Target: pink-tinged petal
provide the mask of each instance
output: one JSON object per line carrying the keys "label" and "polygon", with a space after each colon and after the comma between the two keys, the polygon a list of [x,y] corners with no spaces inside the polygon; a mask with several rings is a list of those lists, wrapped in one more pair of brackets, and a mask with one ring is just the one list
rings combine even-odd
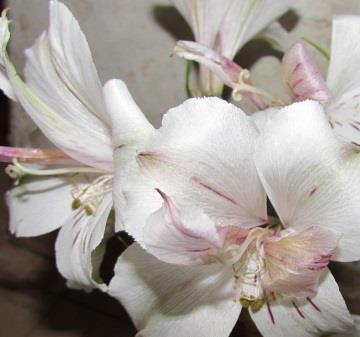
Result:
{"label": "pink-tinged petal", "polygon": [[181,266],[162,262],[142,250],[137,244],[133,244],[122,255],[118,260],[115,269],[115,274],[109,286],[109,294],[119,300],[128,312],[138,330],[138,336],[149,337],[187,337],[191,336],[202,337],[228,337],[232,330],[241,312],[241,307],[239,303],[234,301],[235,295],[232,272],[230,268],[226,269],[220,264],[214,264],[202,266]]}
{"label": "pink-tinged petal", "polygon": [[320,71],[320,70],[310,54],[301,43],[297,43],[290,48],[285,54],[282,63],[283,80],[286,87],[295,100],[311,99],[322,102],[328,102],[331,96],[330,92]]}
{"label": "pink-tinged petal", "polygon": [[64,178],[52,177],[50,178],[38,178],[34,180],[27,181],[9,191],[6,196],[8,206],[10,215],[10,231],[17,236],[24,237],[36,236],[51,232],[61,226],[66,218],[71,215],[72,209],[71,205],[73,200],[71,192],[73,187],[70,179]]}
{"label": "pink-tinged petal", "polygon": [[231,60],[223,56],[216,51],[202,44],[196,42],[188,41],[178,41],[173,51],[175,55],[186,59],[195,61],[207,67],[211,71],[223,82],[228,86],[233,88],[239,79],[239,75],[242,69],[242,68]]}
{"label": "pink-tinged petal", "polygon": [[337,138],[320,103],[312,101],[306,101],[293,104],[274,114],[268,121],[256,146],[255,161],[260,178],[271,202],[285,226],[301,231],[313,226],[325,227],[339,232],[342,236],[333,259],[340,261],[355,261],[360,259],[360,247],[357,243],[360,239],[360,178],[359,173],[360,157],[341,142]]}
{"label": "pink-tinged petal", "polygon": [[147,171],[156,182],[159,188],[171,195],[182,197],[202,209],[220,226],[226,226],[253,227],[267,222],[266,205],[266,198],[258,177],[253,160],[254,147],[258,133],[255,127],[246,115],[237,107],[217,98],[189,99],[178,107],[170,110],[163,118],[163,125],[149,142],[144,147],[139,149],[138,160],[143,170]]}
{"label": "pink-tinged petal", "polygon": [[268,237],[263,242],[264,251],[266,262],[266,275],[262,280],[264,288],[271,292],[287,296],[302,297],[311,296],[315,294],[318,286],[318,282],[322,272],[326,268],[334,254],[340,238],[339,233],[329,229],[318,227],[311,227],[302,232],[282,231],[281,235]]}
{"label": "pink-tinged petal", "polygon": [[49,165],[78,165],[79,163],[70,157],[60,150],[52,149],[23,148],[0,146],[0,162],[12,163],[15,159],[23,163],[31,163]]}
{"label": "pink-tinged petal", "polygon": [[58,270],[67,281],[67,285],[71,288],[89,290],[96,288],[106,291],[107,287],[100,277],[99,272],[100,265],[105,251],[105,243],[101,244],[103,240],[109,237],[112,233],[106,230],[106,225],[112,206],[112,197],[110,192],[103,199],[97,210],[91,215],[87,215],[83,209],[74,210],[71,215],[65,222],[60,230],[57,238],[55,247],[56,253],[56,262]]}
{"label": "pink-tinged petal", "polygon": [[345,332],[351,330],[353,326],[353,320],[342,297],[335,280],[328,270],[323,276],[317,294],[313,297],[309,298],[297,299],[276,296],[274,300],[270,302],[257,312],[249,312],[257,327],[264,337],[314,337],[333,332]]}
{"label": "pink-tinged petal", "polygon": [[202,210],[190,205],[181,205],[177,203],[171,198],[158,189],[158,192],[163,200],[163,206],[149,217],[144,228],[145,247],[148,252],[165,262],[186,265],[191,265],[211,263],[216,261],[217,250],[223,247],[224,237],[219,234],[213,222],[209,217],[204,214]]}

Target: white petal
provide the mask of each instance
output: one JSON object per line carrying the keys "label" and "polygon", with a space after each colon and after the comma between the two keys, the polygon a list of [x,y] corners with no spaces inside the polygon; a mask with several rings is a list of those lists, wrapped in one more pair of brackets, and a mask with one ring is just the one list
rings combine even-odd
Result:
{"label": "white petal", "polygon": [[48,35],[51,53],[52,61],[56,70],[61,78],[68,87],[85,106],[102,120],[111,123],[104,108],[104,103],[102,95],[102,85],[99,79],[86,38],[83,33],[77,21],[67,7],[62,3],[56,0],[50,1],[50,13]]}
{"label": "white petal", "polygon": [[38,236],[53,231],[62,225],[67,216],[70,216],[72,210],[71,205],[73,199],[71,193],[72,186],[70,181],[65,178],[51,177],[53,178],[41,178],[25,182],[9,191],[6,196],[10,214],[10,231],[17,236]]}
{"label": "white petal", "polygon": [[147,254],[138,246],[134,244],[119,258],[115,270],[115,275],[109,286],[109,293],[123,304],[130,315],[139,331],[138,335],[145,337],[168,337],[172,336],[181,337],[195,336],[200,337],[228,337],[239,316],[241,309],[240,304],[234,301],[234,292],[231,272],[227,273],[222,265],[216,265],[189,267],[173,265],[162,262]]}
{"label": "white petal", "polygon": [[214,47],[215,41],[222,22],[233,0],[225,0],[221,1],[215,0],[171,0],[172,2],[188,22],[193,31],[196,41],[210,47]]}
{"label": "white petal", "polygon": [[144,237],[146,250],[160,260],[165,262],[184,265],[193,265],[210,263],[216,261],[217,251],[224,245],[224,237],[217,230],[214,223],[199,209],[190,205],[181,205],[172,198],[157,190],[163,199],[163,207],[149,216],[144,229]]}
{"label": "white petal", "polygon": [[[108,144],[100,143],[95,137],[89,137],[88,132],[84,129],[78,128],[51,108],[40,98],[22,81],[8,57],[6,50],[8,39],[0,41],[1,53],[0,58],[5,66],[8,78],[10,82],[18,100],[29,115],[37,125],[52,142],[70,156],[86,164],[108,170],[112,169],[112,148]],[[9,20],[3,15],[0,20],[0,31],[8,30]],[[4,33],[3,36],[10,36]]]}
{"label": "white petal", "polygon": [[342,15],[334,18],[333,23],[332,40],[331,55],[327,83],[333,95],[333,99],[327,107],[327,111],[335,131],[343,139],[359,148],[360,144],[360,112],[359,108],[360,100],[360,71],[359,67],[360,57],[360,48],[357,42],[360,34],[360,17],[353,15]]}
{"label": "white petal", "polygon": [[218,98],[189,99],[183,104],[171,110],[163,117],[163,124],[149,144],[139,150],[138,159],[144,170],[148,170],[157,182],[159,188],[166,193],[177,197],[181,194],[184,200],[190,201],[204,210],[206,214],[215,219],[217,225],[229,225],[250,227],[266,223],[267,219],[265,194],[259,180],[253,161],[254,143],[258,134],[256,128],[240,109]]}
{"label": "white petal", "polygon": [[289,32],[278,22],[276,21],[271,24],[258,35],[258,37],[263,39],[269,42],[275,50],[279,51],[283,53],[290,47],[290,37]]}
{"label": "white petal", "polygon": [[360,47],[357,42],[360,34],[360,16],[352,15],[340,15],[342,16],[337,16],[333,19],[331,55],[330,63],[328,72],[327,83],[333,95],[339,97],[348,92],[360,88],[360,70],[358,66],[360,58]]}
{"label": "white petal", "polygon": [[360,178],[358,173],[360,165],[360,157],[351,151],[347,150],[337,140],[322,108],[318,102],[306,101],[300,103],[296,103],[281,110],[270,119],[256,147],[255,161],[262,181],[270,199],[282,221],[285,225],[301,230],[313,226],[321,226],[330,228],[342,234],[338,249],[334,259],[342,261],[358,260],[360,256],[360,246],[356,244],[360,239],[360,192]]}
{"label": "white petal", "polygon": [[241,1],[237,0],[232,0],[228,11],[221,25],[220,31],[221,51],[224,56],[232,59],[240,48],[262,30],[286,11],[288,10],[291,2],[290,0],[280,0],[275,2],[271,0],[245,0]]}
{"label": "white petal", "polygon": [[100,245],[103,239],[109,236],[110,233],[106,233],[106,225],[112,206],[112,197],[110,192],[105,197],[93,215],[87,215],[83,209],[74,210],[71,215],[64,224],[60,230],[57,238],[55,247],[56,251],[56,261],[59,271],[67,280],[67,285],[73,288],[89,290],[96,288],[106,290],[107,286],[104,284],[99,275],[99,268],[104,252],[104,246]]}
{"label": "white petal", "polygon": [[103,90],[107,111],[112,123],[112,128],[113,146],[116,152],[115,157],[117,156],[117,152],[125,152],[127,147],[136,147],[140,142],[144,142],[149,136],[153,132],[154,128],[150,123],[134,101],[126,85],[123,81],[114,78],[106,83]]}
{"label": "white petal", "polygon": [[327,272],[322,282],[319,287],[319,291],[315,297],[302,300],[296,299],[294,300],[277,298],[276,301],[269,304],[269,308],[265,305],[261,310],[255,313],[249,312],[257,327],[264,337],[310,337],[319,336],[326,332],[337,332],[346,331],[352,327],[353,321],[339,290],[336,282],[330,272]]}

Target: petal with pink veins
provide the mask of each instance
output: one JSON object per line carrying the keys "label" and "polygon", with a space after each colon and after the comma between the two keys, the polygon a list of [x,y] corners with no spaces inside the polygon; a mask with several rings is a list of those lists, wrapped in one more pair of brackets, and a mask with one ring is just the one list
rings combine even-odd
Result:
{"label": "petal with pink veins", "polygon": [[353,327],[353,320],[347,308],[338,286],[335,280],[328,270],[322,277],[317,294],[315,296],[301,299],[283,298],[276,296],[275,300],[262,307],[262,309],[256,312],[248,311],[262,335],[268,337],[313,337],[332,332],[343,332],[350,331]]}
{"label": "petal with pink veins", "polygon": [[204,264],[216,261],[217,249],[221,249],[224,243],[224,237],[216,228],[214,223],[204,214],[202,210],[190,205],[185,206],[175,202],[174,199],[164,194],[162,191],[158,190],[163,200],[163,207],[149,216],[144,229],[145,246],[147,251],[155,256],[160,260],[170,263],[188,265]]}
{"label": "petal with pink veins", "polygon": [[338,140],[331,127],[323,108],[319,103],[312,101],[306,101],[293,104],[271,115],[263,130],[262,137],[258,138],[255,154],[255,162],[261,180],[269,198],[281,220],[285,226],[301,231],[314,226],[324,227],[339,232],[342,236],[333,259],[339,261],[355,261],[360,259],[360,247],[357,243],[360,239],[360,178],[359,174],[360,158],[354,151]]}
{"label": "petal with pink veins", "polygon": [[282,73],[284,84],[295,100],[311,99],[322,102],[326,102],[330,100],[331,96],[330,92],[317,65],[310,54],[301,43],[297,43],[290,48],[285,54],[282,61]]}
{"label": "petal with pink veins", "polygon": [[266,263],[266,272],[265,276],[262,280],[264,288],[269,291],[282,295],[300,297],[312,296],[316,293],[318,282],[322,272],[327,266],[335,252],[340,236],[338,233],[330,229],[318,227],[311,227],[301,232],[296,232],[289,230],[282,231],[280,236],[271,236],[264,239],[263,244]]}

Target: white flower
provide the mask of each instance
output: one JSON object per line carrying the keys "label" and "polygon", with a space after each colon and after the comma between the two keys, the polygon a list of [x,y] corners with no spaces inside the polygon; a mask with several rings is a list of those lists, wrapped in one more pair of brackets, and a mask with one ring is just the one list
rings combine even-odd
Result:
{"label": "white flower", "polygon": [[[179,41],[174,49],[174,53],[189,60],[194,60],[200,63],[200,81],[202,93],[206,95],[221,95],[223,83],[227,83],[218,71],[221,65],[216,62],[220,58],[230,64],[236,54],[244,45],[272,22],[284,13],[290,7],[290,1],[286,0],[277,1],[261,0],[225,0],[221,1],[213,0],[171,0],[187,21],[191,27],[195,36],[195,42],[183,41]],[[282,30],[277,25],[271,35],[274,36],[274,31]]]}
{"label": "white flower", "polygon": [[[114,229],[105,228],[113,203],[112,191],[113,179],[113,151],[121,151],[123,164],[133,157],[137,142],[143,141],[153,129],[133,100],[124,83],[119,80],[111,80],[103,88],[98,77],[86,39],[76,20],[65,6],[57,1],[50,1],[50,22],[48,30],[40,36],[33,47],[26,51],[27,60],[25,70],[26,83],[21,79],[7,54],[6,48],[10,37],[9,22],[4,11],[0,20],[1,73],[0,86],[8,95],[19,102],[28,114],[47,137],[60,151],[54,153],[40,150],[32,151],[1,149],[0,157],[14,160],[14,165],[7,170],[17,179],[23,175],[44,176],[40,179],[26,181],[8,193],[7,199],[10,210],[10,230],[18,236],[33,236],[40,235],[61,227],[56,243],[56,260],[59,271],[67,279],[70,286],[90,289],[97,286],[105,291],[106,286],[98,277],[98,265],[101,260],[101,242],[113,233]],[[68,165],[62,168],[42,169],[31,167],[24,164],[29,161],[33,164],[59,164],[56,155],[69,160]],[[118,218],[115,225],[116,232],[123,228]],[[112,129],[112,117],[117,119],[117,129]]]}
{"label": "white flower", "polygon": [[[138,175],[124,187],[125,203],[121,205],[125,229],[142,245],[133,245],[119,258],[109,292],[124,304],[142,336],[229,336],[243,307],[249,307],[250,314],[263,336],[317,336],[325,332],[345,331],[352,326],[352,320],[334,279],[326,267],[330,260],[345,262],[359,260],[360,214],[360,182],[358,172],[360,160],[353,152],[338,142],[319,103],[308,101],[294,104],[270,115],[260,137],[257,129],[250,118],[237,108],[216,98],[190,100],[168,112],[158,133],[140,151],[138,158],[143,178]],[[267,215],[266,194],[278,214],[279,220]]]}

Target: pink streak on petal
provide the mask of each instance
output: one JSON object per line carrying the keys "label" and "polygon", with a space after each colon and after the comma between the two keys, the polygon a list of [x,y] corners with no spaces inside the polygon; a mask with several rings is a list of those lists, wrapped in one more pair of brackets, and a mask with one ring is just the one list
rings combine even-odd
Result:
{"label": "pink streak on petal", "polygon": [[51,165],[66,165],[77,164],[78,162],[74,160],[67,155],[63,152],[59,150],[51,149],[20,148],[0,146],[0,162],[11,163],[16,158],[19,162],[28,163],[40,164]]}
{"label": "pink streak on petal", "polygon": [[320,308],[308,297],[306,298],[309,303],[313,306],[316,311],[321,312]]}
{"label": "pink streak on petal", "polygon": [[275,321],[274,316],[271,309],[270,305],[268,302],[266,303],[269,315],[272,323],[275,325]]}
{"label": "pink streak on petal", "polygon": [[295,100],[313,99],[322,102],[327,102],[331,97],[330,92],[325,82],[317,65],[311,56],[302,44],[297,43],[288,50],[285,54],[282,63],[283,80],[286,86]]}
{"label": "pink streak on petal", "polygon": [[305,317],[303,313],[294,301],[292,303],[295,309],[301,318],[305,319]]}
{"label": "pink streak on petal", "polygon": [[237,205],[237,202],[231,198],[227,196],[223,193],[219,191],[207,184],[203,182],[198,178],[196,177],[191,177],[192,181],[193,181],[201,186],[217,195],[235,205]]}

